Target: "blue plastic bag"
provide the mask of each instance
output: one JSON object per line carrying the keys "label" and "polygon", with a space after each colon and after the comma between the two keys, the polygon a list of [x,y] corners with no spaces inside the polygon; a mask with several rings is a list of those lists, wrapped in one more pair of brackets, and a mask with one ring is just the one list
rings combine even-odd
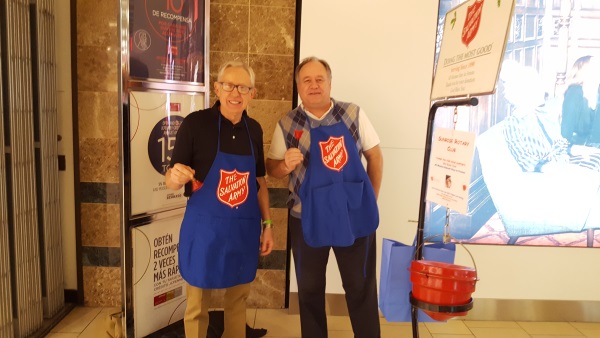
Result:
{"label": "blue plastic bag", "polygon": [[[416,249],[416,240],[412,245],[408,245],[392,240],[383,238],[382,249],[380,277],[379,307],[388,322],[411,322],[411,307],[409,297],[412,287],[409,268],[414,257]],[[423,245],[423,258],[430,261],[435,261],[447,263],[454,263],[456,248],[454,243],[445,244],[440,242]],[[419,309],[418,321],[423,322],[429,322],[436,321]]]}

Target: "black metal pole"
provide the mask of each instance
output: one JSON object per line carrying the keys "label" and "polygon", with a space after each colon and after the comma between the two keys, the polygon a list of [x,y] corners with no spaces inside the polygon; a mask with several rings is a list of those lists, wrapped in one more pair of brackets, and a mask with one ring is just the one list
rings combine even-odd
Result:
{"label": "black metal pole", "polygon": [[[422,251],[424,223],[426,208],[427,177],[429,166],[434,121],[437,108],[451,106],[477,106],[478,102],[478,99],[474,97],[468,98],[444,100],[434,102],[430,109],[428,119],[426,141],[423,165],[419,212],[418,225],[416,241],[417,250],[415,256],[417,260],[422,259]],[[419,338],[418,325],[418,309],[414,306],[412,306],[411,313],[413,338]]]}

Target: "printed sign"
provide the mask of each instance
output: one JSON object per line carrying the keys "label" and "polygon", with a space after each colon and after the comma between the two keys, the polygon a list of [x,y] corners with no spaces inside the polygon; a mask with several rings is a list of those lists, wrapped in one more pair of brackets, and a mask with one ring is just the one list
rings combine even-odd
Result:
{"label": "printed sign", "polygon": [[157,221],[148,225],[132,228],[133,260],[134,325],[136,337],[143,337],[183,318],[186,297],[185,282],[180,275],[178,262],[179,230],[183,215]]}
{"label": "printed sign", "polygon": [[134,78],[168,80],[188,82],[204,82],[204,72],[205,34],[204,30],[205,20],[205,3],[201,0],[145,0],[143,1],[130,1],[130,30],[131,34],[130,63],[130,76]]}
{"label": "printed sign", "polygon": [[204,94],[187,94],[131,91],[129,111],[130,119],[131,199],[131,215],[136,215],[185,206],[187,198],[183,195],[183,188],[177,191],[166,188],[164,175],[168,169],[178,130],[185,116],[190,112],[204,108]]}
{"label": "printed sign", "polygon": [[241,173],[236,170],[230,171],[220,170],[220,179],[217,190],[217,198],[223,203],[233,208],[242,204],[246,201],[249,193],[248,188],[249,172]]}
{"label": "printed sign", "polygon": [[474,149],[475,134],[468,132],[458,131],[451,129],[438,128],[435,132],[430,159],[429,176],[426,199],[464,214],[468,212],[468,203],[469,187]]}
{"label": "printed sign", "polygon": [[452,97],[487,94],[494,93],[500,66],[504,52],[511,20],[514,9],[514,0],[472,0],[464,3],[451,10],[446,14],[443,29],[443,34],[431,95],[431,100]]}
{"label": "printed sign", "polygon": [[348,161],[348,154],[345,145],[344,140],[344,136],[339,137],[330,137],[328,141],[319,142],[322,158],[323,164],[328,168],[335,171],[341,171]]}

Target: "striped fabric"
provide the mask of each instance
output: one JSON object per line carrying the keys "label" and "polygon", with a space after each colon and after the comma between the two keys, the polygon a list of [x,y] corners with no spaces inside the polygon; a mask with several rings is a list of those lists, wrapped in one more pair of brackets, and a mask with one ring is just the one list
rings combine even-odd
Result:
{"label": "striped fabric", "polygon": [[595,171],[600,171],[600,152],[595,154],[591,153],[586,155],[570,156],[568,152],[568,141],[562,137],[554,139],[550,139],[543,129],[535,113],[519,117],[513,115],[506,118],[503,133],[511,153],[521,168],[525,172],[532,172],[539,171],[543,165],[550,162],[555,163],[571,163]]}
{"label": "striped fabric", "polygon": [[[301,206],[298,192],[306,174],[306,170],[310,157],[310,128],[315,128],[321,126],[327,126],[335,124],[341,121],[347,126],[353,137],[360,155],[362,156],[362,151],[359,140],[359,132],[358,119],[360,108],[356,104],[336,101],[332,99],[333,103],[333,107],[331,111],[327,113],[323,120],[315,120],[308,118],[307,114],[300,106],[290,112],[279,121],[280,126],[283,132],[286,144],[286,148],[298,147],[304,155],[304,160],[303,164],[290,173],[289,184],[289,189],[291,193],[288,199],[287,204],[291,211],[292,215],[299,218],[301,213]],[[296,139],[296,131],[302,131],[300,139]],[[310,120],[310,127],[308,123]]]}

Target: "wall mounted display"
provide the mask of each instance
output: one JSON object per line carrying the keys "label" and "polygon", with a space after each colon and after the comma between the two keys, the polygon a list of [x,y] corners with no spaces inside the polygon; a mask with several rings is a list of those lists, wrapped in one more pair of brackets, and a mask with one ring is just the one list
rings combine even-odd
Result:
{"label": "wall mounted display", "polygon": [[130,135],[131,199],[131,216],[185,206],[187,198],[183,196],[183,188],[178,191],[171,190],[166,187],[164,176],[168,168],[178,129],[185,116],[191,112],[204,108],[204,93],[173,93],[132,91],[129,96],[130,102]]}
{"label": "wall mounted display", "polygon": [[205,78],[205,4],[203,0],[145,0],[143,1],[130,1],[130,14],[129,18],[130,30],[130,45],[129,74],[130,78],[182,82],[203,83]]}
{"label": "wall mounted display", "polygon": [[135,337],[144,337],[166,326],[182,319],[184,314],[186,303],[186,284],[179,272],[178,258],[179,230],[183,215],[179,215],[154,222],[148,225],[139,226],[131,229],[133,249],[133,281]]}
{"label": "wall mounted display", "polygon": [[[599,102],[600,66],[600,35],[593,33],[600,22],[600,5],[591,1],[517,1],[495,93],[479,97],[479,106],[463,109],[458,117],[457,129],[472,132],[477,135],[475,142],[476,149],[471,174],[468,211],[465,215],[451,211],[448,217],[451,235],[468,243],[552,246],[600,247],[600,106]],[[425,236],[441,233],[446,222],[446,208],[435,203],[428,203],[425,227]],[[436,128],[451,128],[453,124],[453,109],[439,109],[434,123]],[[438,40],[442,30],[448,27],[446,12],[457,5],[458,1],[442,0],[440,4]],[[487,3],[503,3],[509,0],[484,1]],[[437,68],[444,61],[440,56]]]}

